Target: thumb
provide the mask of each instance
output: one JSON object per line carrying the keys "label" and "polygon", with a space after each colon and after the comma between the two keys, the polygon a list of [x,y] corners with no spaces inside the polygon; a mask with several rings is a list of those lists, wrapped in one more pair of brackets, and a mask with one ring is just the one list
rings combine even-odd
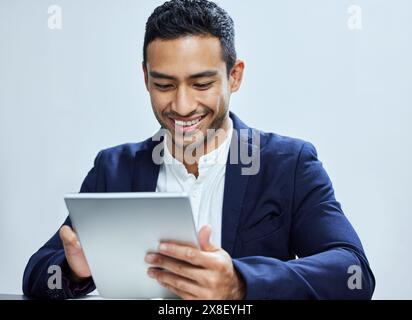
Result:
{"label": "thumb", "polygon": [[210,238],[212,231],[212,229],[210,225],[203,225],[199,231],[198,239],[199,238],[200,249],[203,251],[214,251],[218,249],[214,245],[210,243]]}

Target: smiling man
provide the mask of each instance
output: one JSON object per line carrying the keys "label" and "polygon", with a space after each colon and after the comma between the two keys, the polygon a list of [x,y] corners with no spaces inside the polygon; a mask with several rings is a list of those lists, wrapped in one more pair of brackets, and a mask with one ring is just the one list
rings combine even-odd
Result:
{"label": "smiling man", "polygon": [[[335,198],[332,183],[317,157],[315,148],[308,142],[250,128],[229,110],[230,96],[240,88],[245,64],[236,58],[233,21],[224,10],[212,2],[204,0],[172,0],[156,8],[147,21],[142,64],[145,85],[150,96],[153,112],[165,134],[160,141],[152,137],[140,143],[122,145],[101,151],[96,158],[94,166],[83,182],[80,192],[132,192],[149,191],[168,192],[187,191],[190,195],[195,223],[199,233],[200,249],[171,242],[160,243],[158,252],[147,254],[144,260],[152,266],[147,269],[149,276],[184,299],[370,299],[374,290],[375,281],[360,241]],[[76,235],[71,227],[71,222],[68,217],[60,230],[38,251],[31,257],[24,274],[23,289],[26,295],[42,298],[65,298],[82,296],[94,290],[94,282]],[[52,265],[62,266],[64,280],[62,289],[53,291],[47,288],[48,268]],[[247,172],[239,154],[244,150],[252,153],[254,161],[259,161],[258,170]],[[158,146],[162,146],[162,161],[157,163],[155,154]],[[262,112],[269,106],[255,106]]]}

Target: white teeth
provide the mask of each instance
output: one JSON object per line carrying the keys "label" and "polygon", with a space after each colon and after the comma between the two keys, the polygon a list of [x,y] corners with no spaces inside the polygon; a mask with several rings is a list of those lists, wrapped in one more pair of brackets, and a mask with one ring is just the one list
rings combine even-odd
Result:
{"label": "white teeth", "polygon": [[197,124],[199,121],[200,123],[201,118],[200,118],[190,121],[185,122],[187,121],[185,121],[175,120],[175,124],[178,126],[191,126]]}

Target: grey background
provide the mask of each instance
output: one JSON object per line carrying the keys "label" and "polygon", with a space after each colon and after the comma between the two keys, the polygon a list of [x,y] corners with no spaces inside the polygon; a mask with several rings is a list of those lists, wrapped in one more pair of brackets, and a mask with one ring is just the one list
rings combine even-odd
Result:
{"label": "grey background", "polygon": [[[377,280],[375,299],[412,299],[412,262],[409,248],[411,241],[411,153],[412,49],[412,2],[397,0],[332,1],[328,0],[238,1],[218,1],[232,15],[236,24],[238,54],[246,63],[245,77],[241,90],[232,97],[231,109],[250,125],[262,129],[305,139],[314,143],[335,187],[337,197],[361,238]],[[64,193],[78,190],[98,151],[103,148],[127,142],[137,142],[151,135],[158,128],[144,86],[140,64],[145,22],[153,9],[164,1],[96,1],[0,0],[0,293],[20,293],[22,273],[30,256],[55,233],[67,214],[62,198]],[[350,31],[347,25],[348,7],[357,3],[362,9],[363,30]],[[49,30],[47,8],[54,4],[61,5],[63,12],[63,29]]]}

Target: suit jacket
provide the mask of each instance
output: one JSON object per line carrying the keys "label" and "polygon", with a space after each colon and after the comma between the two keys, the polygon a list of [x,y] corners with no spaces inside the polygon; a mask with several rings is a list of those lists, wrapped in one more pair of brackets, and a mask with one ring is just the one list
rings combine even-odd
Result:
{"label": "suit jacket", "polygon": [[[257,134],[260,139],[259,157],[261,166],[256,174],[243,174],[247,164],[227,162],[222,217],[222,246],[232,257],[234,266],[246,283],[246,299],[370,299],[374,291],[375,280],[358,236],[343,212],[339,203],[335,198],[332,184],[312,144],[301,140],[263,132],[248,127],[234,114],[230,113],[234,129],[240,137],[238,147],[246,147],[250,152],[255,146],[252,137]],[[91,169],[83,182],[80,192],[128,192],[155,191],[160,166],[152,158],[152,151],[159,142],[149,139],[139,143],[121,145],[99,152]],[[23,280],[23,290],[26,295],[41,298],[61,299],[75,297],[89,293],[95,288],[92,280],[81,285],[72,283],[66,275],[61,290],[48,288],[47,281],[50,275],[47,271],[50,265],[61,265],[64,276],[69,270],[58,232],[30,258],[25,270]],[[350,284],[355,269],[362,280],[354,288]],[[70,218],[63,223],[71,226]]]}

